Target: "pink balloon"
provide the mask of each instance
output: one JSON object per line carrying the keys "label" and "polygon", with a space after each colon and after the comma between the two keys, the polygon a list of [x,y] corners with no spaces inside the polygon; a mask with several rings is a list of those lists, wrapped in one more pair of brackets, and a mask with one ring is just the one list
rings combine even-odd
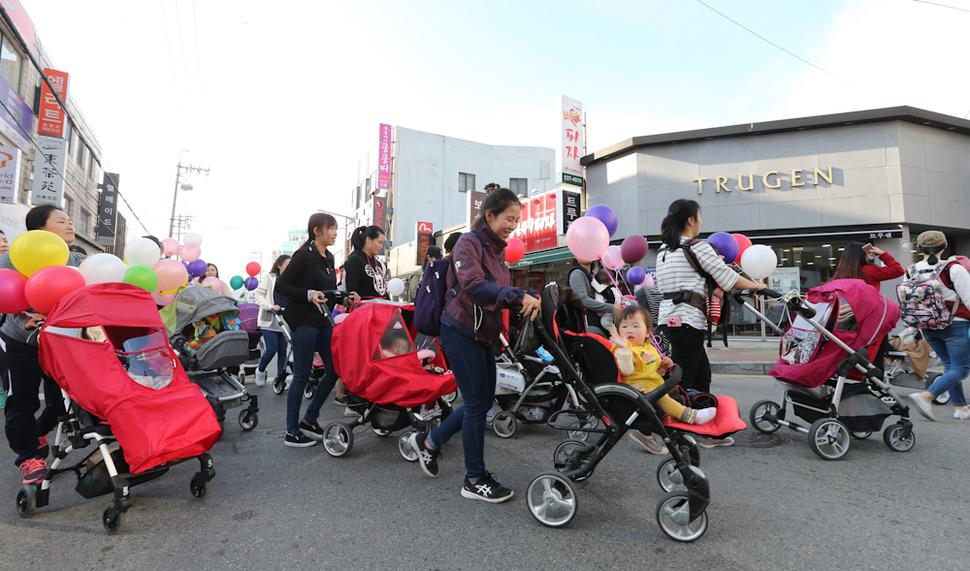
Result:
{"label": "pink balloon", "polygon": [[161,241],[162,254],[168,256],[172,256],[178,253],[180,249],[180,246],[178,240],[171,238],[166,238]]}
{"label": "pink balloon", "polygon": [[569,226],[566,237],[567,245],[572,254],[578,259],[586,261],[593,261],[601,258],[608,248],[610,235],[605,225],[598,219],[591,217],[583,216],[573,221]]}
{"label": "pink balloon", "polygon": [[183,262],[192,262],[199,259],[201,255],[201,248],[196,244],[189,243],[182,246],[180,250],[180,256]]}
{"label": "pink balloon", "polygon": [[28,309],[29,305],[25,293],[25,288],[28,278],[16,271],[11,269],[0,269],[0,312],[10,314],[16,314]]}
{"label": "pink balloon", "polygon": [[162,306],[167,306],[174,302],[176,297],[176,293],[163,293],[160,291],[155,291],[153,295],[156,301],[156,304]]}
{"label": "pink balloon", "polygon": [[161,291],[170,291],[177,288],[187,281],[187,272],[182,263],[174,259],[165,259],[158,262],[153,268],[158,277],[158,289]]}
{"label": "pink balloon", "polygon": [[601,259],[603,266],[611,270],[618,270],[624,263],[621,252],[621,247],[614,245],[608,247]]}
{"label": "pink balloon", "polygon": [[209,276],[211,277],[207,277],[201,281],[201,285],[209,287],[217,292],[221,291],[221,283],[220,279],[213,276]]}

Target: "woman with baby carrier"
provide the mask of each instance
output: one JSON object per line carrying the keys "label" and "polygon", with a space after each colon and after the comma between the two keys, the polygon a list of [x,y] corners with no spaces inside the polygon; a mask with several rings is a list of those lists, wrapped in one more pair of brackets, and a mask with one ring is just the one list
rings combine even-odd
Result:
{"label": "woman with baby carrier", "polygon": [[[700,205],[694,200],[678,199],[671,204],[661,226],[662,243],[657,258],[657,285],[663,297],[659,311],[659,320],[672,347],[672,360],[684,369],[681,384],[687,390],[693,389],[705,393],[710,391],[711,368],[704,346],[704,337],[709,326],[706,308],[708,297],[714,293],[708,290],[719,285],[725,292],[733,288],[760,290],[767,286],[741,276],[728,266],[708,242],[695,239],[700,234],[702,223]],[[720,439],[700,438],[699,445],[706,448],[734,445],[733,438],[728,437]]]}
{"label": "woman with baby carrier", "polygon": [[455,296],[447,303],[441,316],[441,330],[439,340],[453,372],[463,399],[463,405],[447,417],[438,428],[429,433],[418,432],[411,436],[410,444],[419,454],[419,463],[426,474],[433,477],[438,475],[438,459],[441,447],[459,430],[462,434],[466,474],[461,492],[462,497],[494,503],[506,501],[513,496],[513,491],[500,484],[484,467],[484,439],[487,413],[494,400],[496,378],[495,347],[502,329],[502,310],[513,304],[521,303],[520,314],[533,319],[539,314],[539,300],[511,285],[504,251],[507,240],[518,224],[521,208],[518,197],[509,189],[501,188],[489,192],[483,203],[481,213],[471,232],[461,236],[454,248],[447,280],[448,291],[458,290]]}
{"label": "woman with baby carrier", "polygon": [[[941,255],[947,246],[945,233],[938,231],[925,231],[917,237],[917,247],[922,259],[907,270],[907,279],[911,282],[925,282],[935,280],[946,306],[950,312],[956,311],[952,321],[943,329],[921,328],[922,334],[944,365],[944,374],[938,377],[926,391],[910,394],[909,397],[919,412],[929,420],[935,421],[931,403],[937,397],[948,391],[955,407],[954,418],[962,420],[970,419],[970,415],[963,389],[962,381],[970,372],[970,339],[967,334],[970,327],[970,311],[966,305],[970,300],[970,274],[960,263],[953,260],[942,260]],[[906,303],[900,303],[903,307],[903,317],[906,318]]]}

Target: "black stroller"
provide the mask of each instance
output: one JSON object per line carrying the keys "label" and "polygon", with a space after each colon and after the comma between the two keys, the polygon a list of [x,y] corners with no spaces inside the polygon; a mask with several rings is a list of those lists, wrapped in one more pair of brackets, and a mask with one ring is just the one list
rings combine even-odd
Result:
{"label": "black stroller", "polygon": [[557,446],[553,456],[555,470],[537,475],[528,486],[527,501],[530,512],[540,523],[552,527],[560,527],[570,523],[578,509],[577,496],[572,482],[581,482],[591,477],[597,466],[630,429],[659,434],[673,456],[658,468],[658,482],[667,493],[657,502],[656,517],[663,532],[673,539],[685,542],[695,541],[706,532],[708,521],[705,510],[709,503],[709,486],[707,478],[699,468],[699,450],[693,438],[687,433],[669,429],[662,424],[657,400],[676,386],[681,375],[678,366],[662,386],[645,395],[629,386],[618,382],[618,371],[612,353],[597,336],[575,332],[584,330],[582,305],[572,291],[551,283],[542,292],[542,319],[533,323],[545,348],[552,353],[565,381],[575,387],[580,400],[580,407],[563,409],[550,416],[549,426],[563,430],[575,430],[573,419],[584,421],[589,414],[598,419],[597,425],[586,428],[592,442],[574,439],[565,440]]}

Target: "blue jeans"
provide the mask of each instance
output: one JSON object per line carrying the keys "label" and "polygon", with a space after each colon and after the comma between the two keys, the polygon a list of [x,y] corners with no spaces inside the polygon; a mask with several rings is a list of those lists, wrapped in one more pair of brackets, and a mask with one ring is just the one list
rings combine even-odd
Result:
{"label": "blue jeans", "polygon": [[303,326],[293,330],[292,337],[294,364],[293,379],[287,393],[286,429],[288,433],[295,435],[299,432],[300,411],[304,390],[308,382],[315,352],[320,354],[326,368],[326,373],[319,382],[304,417],[310,423],[316,422],[323,404],[329,396],[338,378],[334,368],[331,349],[332,327],[320,328]]}
{"label": "blue jeans", "polygon": [[970,339],[967,334],[970,329],[970,322],[962,321],[954,321],[950,326],[942,330],[922,330],[923,336],[941,360],[944,366],[944,374],[938,377],[927,390],[936,397],[941,395],[949,390],[952,404],[956,406],[965,406],[967,402],[964,394],[962,382],[970,373]]}
{"label": "blue jeans", "polygon": [[464,404],[447,417],[438,428],[429,435],[429,440],[433,447],[439,448],[461,429],[467,478],[474,481],[485,473],[484,452],[484,441],[486,425],[486,414],[490,409],[494,400],[496,377],[495,357],[492,347],[487,347],[461,334],[447,324],[442,324],[439,340],[456,379]]}
{"label": "blue jeans", "polygon": [[286,358],[287,342],[282,332],[266,330],[262,330],[262,337],[265,343],[266,350],[261,356],[258,366],[258,371],[265,371],[269,363],[275,354],[277,358],[277,376],[282,375],[285,370],[286,364]]}

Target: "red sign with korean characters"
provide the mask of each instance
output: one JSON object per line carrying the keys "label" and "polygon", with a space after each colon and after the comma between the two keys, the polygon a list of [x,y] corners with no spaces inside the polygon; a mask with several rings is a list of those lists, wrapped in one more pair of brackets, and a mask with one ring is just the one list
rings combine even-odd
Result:
{"label": "red sign with korean characters", "polygon": [[[63,137],[64,131],[65,115],[47,82],[43,82],[41,88],[41,99],[38,119],[39,117],[38,134],[56,137]],[[44,72],[51,85],[53,85],[59,97],[67,103],[69,73],[46,68]]]}
{"label": "red sign with korean characters", "polygon": [[417,221],[415,231],[417,245],[416,252],[416,263],[419,265],[423,264],[428,248],[432,243],[433,237],[433,224],[428,222]]}
{"label": "red sign with korean characters", "polygon": [[553,248],[557,247],[557,191],[551,191],[541,195],[522,201],[521,215],[519,224],[512,236],[516,237],[523,241],[527,252]]}

